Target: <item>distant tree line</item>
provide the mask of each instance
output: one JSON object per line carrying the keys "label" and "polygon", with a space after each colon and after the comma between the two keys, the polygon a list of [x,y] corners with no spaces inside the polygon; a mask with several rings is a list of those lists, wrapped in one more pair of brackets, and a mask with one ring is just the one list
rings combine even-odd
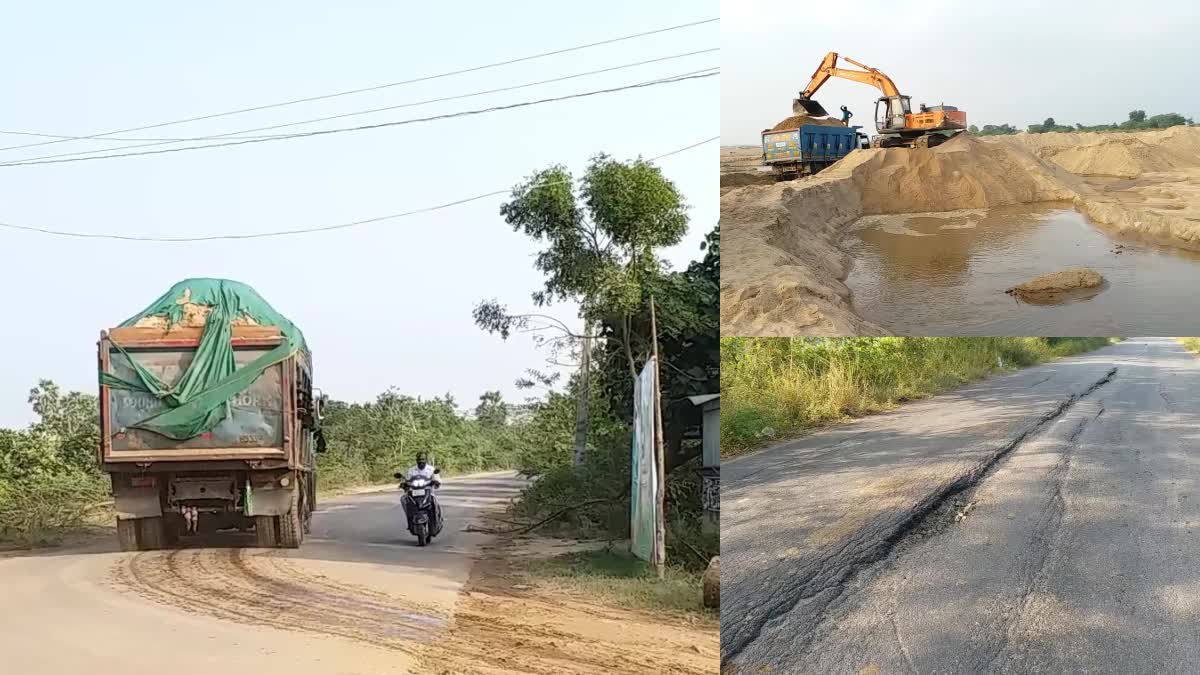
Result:
{"label": "distant tree line", "polygon": [[[1143,110],[1134,110],[1128,113],[1128,118],[1125,122],[1087,126],[1077,122],[1074,126],[1058,124],[1053,117],[1048,117],[1040,124],[1029,125],[1026,130],[1034,134],[1052,132],[1103,132],[1160,129],[1185,125],[1190,126],[1195,124],[1192,118],[1188,118],[1174,112],[1150,116]],[[970,124],[969,133],[980,136],[1018,134],[1020,129],[1008,124],[1001,125],[985,125],[981,128]]]}

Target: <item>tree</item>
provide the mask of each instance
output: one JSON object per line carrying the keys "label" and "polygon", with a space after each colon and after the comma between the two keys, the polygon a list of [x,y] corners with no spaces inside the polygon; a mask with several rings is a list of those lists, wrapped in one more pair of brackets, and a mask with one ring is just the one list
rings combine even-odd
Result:
{"label": "tree", "polygon": [[63,393],[58,385],[49,380],[40,380],[37,387],[30,390],[28,401],[39,418],[30,431],[43,437],[52,445],[63,462],[76,469],[87,472],[97,472],[96,455],[99,442],[99,419],[97,396],[80,392]]}
{"label": "tree", "polygon": [[1134,110],[1129,112],[1128,119],[1131,121],[1140,123],[1145,121],[1147,116],[1145,110]]}
{"label": "tree", "polygon": [[[622,344],[630,373],[637,373],[629,318],[640,302],[644,285],[662,270],[654,250],[678,243],[687,231],[687,208],[676,188],[652,163],[641,159],[624,163],[603,154],[593,157],[575,193],[573,175],[560,165],[536,173],[513,190],[512,200],[501,207],[501,214],[515,231],[522,232],[545,245],[535,258],[535,267],[546,274],[545,288],[532,294],[533,303],[540,308],[558,300],[575,300],[586,323],[616,317],[620,326],[614,338]],[[475,320],[485,329],[506,336],[510,330],[524,328],[529,324],[493,302],[476,307]]]}
{"label": "tree", "polygon": [[480,401],[475,410],[475,419],[486,428],[493,428],[502,427],[507,423],[508,415],[508,408],[500,391],[487,391],[480,396]]}
{"label": "tree", "polygon": [[1044,120],[1042,125],[1046,130],[1050,130],[1057,126],[1055,121],[1053,117],[1049,117]]}
{"label": "tree", "polygon": [[[720,233],[718,224],[710,231],[700,248],[705,251],[704,259],[691,263],[686,271],[661,275],[647,292],[642,304],[633,319],[636,333],[649,332],[649,292],[655,293],[659,334],[659,350],[665,433],[671,452],[668,458],[668,468],[691,456],[680,455],[682,432],[699,424],[699,410],[684,399],[688,396],[718,392],[720,383],[719,302],[720,274]],[[633,379],[624,369],[615,368],[601,371],[599,380],[610,400],[610,409],[619,412],[627,424],[632,418]],[[647,356],[651,347],[647,340],[636,344],[639,359]],[[604,362],[612,362],[616,357],[617,345],[606,346]],[[602,324],[602,335],[617,330],[616,326]]]}
{"label": "tree", "polygon": [[973,124],[969,126],[968,131],[973,134],[978,134],[980,130],[979,129],[976,125]]}
{"label": "tree", "polygon": [[648,285],[661,274],[662,266],[654,251],[679,242],[687,231],[686,206],[674,185],[651,163],[641,159],[622,163],[602,154],[593,157],[576,191],[574,177],[561,165],[538,172],[513,189],[512,200],[502,206],[501,213],[508,225],[545,245],[535,259],[535,267],[546,274],[545,286],[531,295],[535,306],[542,307],[561,299],[577,301],[584,327],[580,334],[559,320],[540,313],[511,313],[495,299],[480,303],[473,312],[477,325],[506,339],[514,331],[554,331],[555,338],[537,338],[557,351],[566,344],[579,345],[580,368],[577,395],[575,466],[582,466],[589,426],[591,337],[595,326],[604,321],[617,328],[604,336],[621,348],[631,381],[636,375],[635,339],[631,318],[640,305]]}

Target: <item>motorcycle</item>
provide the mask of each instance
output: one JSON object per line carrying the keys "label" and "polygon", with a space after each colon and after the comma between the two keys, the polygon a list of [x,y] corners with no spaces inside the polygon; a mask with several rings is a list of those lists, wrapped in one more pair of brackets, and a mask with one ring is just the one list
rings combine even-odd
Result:
{"label": "motorcycle", "polygon": [[[433,481],[422,478],[416,478],[410,481],[402,474],[396,472],[395,477],[402,480],[401,488],[405,491],[403,498],[408,516],[408,531],[417,537],[419,546],[424,546],[441,532],[443,524],[441,511],[435,504]],[[434,475],[440,474],[440,469],[434,468]]]}

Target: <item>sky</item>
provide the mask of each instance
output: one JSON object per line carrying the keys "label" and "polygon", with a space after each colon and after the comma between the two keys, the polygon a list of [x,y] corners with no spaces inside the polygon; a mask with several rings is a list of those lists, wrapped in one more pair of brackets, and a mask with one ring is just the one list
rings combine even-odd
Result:
{"label": "sky", "polygon": [[[1041,0],[931,0],[909,10],[906,3],[867,0],[851,3],[796,3],[777,0],[728,0],[722,3],[722,77],[721,132],[723,145],[758,144],[760,131],[791,115],[791,99],[804,88],[827,51],[833,51],[880,70],[892,78],[902,94],[911,95],[914,109],[921,103],[954,105],[967,112],[968,124],[1011,124],[1023,129],[1052,116],[1058,124],[1098,124],[1124,121],[1131,110],[1142,109],[1151,115],[1173,111],[1200,121],[1200,88],[1195,87],[1200,7],[1194,0],[1154,0],[1138,4],[1105,0],[1048,3]],[[834,78],[814,96],[832,114],[846,104],[867,133],[875,135],[874,110],[879,91],[867,85]]]}
{"label": "sky", "polygon": [[[498,213],[505,196],[356,228],[285,238],[176,244],[71,239],[0,229],[0,427],[31,423],[27,392],[43,377],[71,390],[95,391],[97,335],[143,308],[178,280],[201,275],[246,281],[303,330],[313,351],[316,384],[333,398],[365,402],[392,385],[415,397],[450,393],[467,409],[484,390],[500,389],[511,401],[524,398],[512,382],[548,357],[523,335],[505,342],[476,328],[470,312],[481,299],[497,298],[515,310],[532,309],[530,294],[543,284],[532,264],[537,245],[509,228]],[[0,80],[6,103],[0,109],[0,130],[81,136],[400,81],[719,16],[716,1],[465,3],[291,2],[130,3],[26,3],[8,8],[0,30]],[[620,159],[656,156],[719,134],[718,77],[505,111],[361,132],[159,155],[31,166],[0,166],[0,222],[81,232],[168,236],[259,232],[337,224],[417,209],[511,187],[533,172],[561,162],[580,176],[590,156],[602,151]],[[720,23],[709,24],[494,69],[315,102],[124,134],[121,139],[205,136],[524,83],[720,46]],[[629,84],[720,65],[720,53],[707,53],[543,86],[296,127],[287,131],[335,128],[427,116]],[[676,269],[701,256],[699,245],[719,217],[715,141],[658,162],[689,203],[692,227],[684,242],[663,253]],[[129,145],[125,142],[87,140],[0,152],[0,161]],[[0,134],[0,148],[37,141],[35,137]],[[577,309],[566,303],[550,310],[571,323]]]}

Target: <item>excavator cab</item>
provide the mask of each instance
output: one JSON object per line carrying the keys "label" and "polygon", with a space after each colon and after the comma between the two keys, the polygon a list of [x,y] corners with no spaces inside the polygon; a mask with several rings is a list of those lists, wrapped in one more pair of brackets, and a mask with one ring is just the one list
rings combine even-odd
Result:
{"label": "excavator cab", "polygon": [[900,131],[906,128],[906,117],[911,111],[910,97],[902,95],[880,97],[876,103],[876,129],[881,133]]}

